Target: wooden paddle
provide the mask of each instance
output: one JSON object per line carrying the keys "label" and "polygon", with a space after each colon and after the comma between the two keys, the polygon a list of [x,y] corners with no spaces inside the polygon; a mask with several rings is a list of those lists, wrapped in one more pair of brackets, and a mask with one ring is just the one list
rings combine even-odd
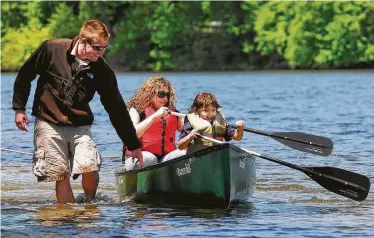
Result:
{"label": "wooden paddle", "polygon": [[[361,201],[365,200],[368,195],[370,188],[370,182],[369,178],[363,175],[355,173],[345,170],[339,168],[331,167],[303,167],[290,163],[265,155],[242,148],[247,153],[264,159],[270,161],[298,170],[304,173],[323,187],[328,190],[335,193],[348,198],[352,199],[356,201]],[[204,139],[216,143],[225,143],[205,136],[197,135]]]}
{"label": "wooden paddle", "polygon": [[[244,131],[266,136],[276,140],[281,143],[293,149],[313,154],[321,156],[328,156],[332,153],[333,147],[333,143],[331,139],[325,137],[319,136],[298,132],[266,132],[254,129],[244,127]],[[176,116],[185,116],[185,114],[173,112],[169,113]],[[237,127],[234,125],[229,125],[235,128]]]}

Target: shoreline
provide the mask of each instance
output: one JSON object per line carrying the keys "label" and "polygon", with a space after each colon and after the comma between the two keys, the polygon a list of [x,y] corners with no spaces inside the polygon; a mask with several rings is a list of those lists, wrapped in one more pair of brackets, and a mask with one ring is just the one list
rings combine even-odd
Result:
{"label": "shoreline", "polygon": [[[125,71],[113,70],[117,74],[222,74],[243,73],[241,74],[250,73],[288,73],[292,72],[294,73],[317,72],[324,73],[331,72],[346,71],[358,72],[356,71],[365,72],[374,72],[374,68],[332,68],[330,69],[276,69],[242,70],[228,70],[222,71],[216,70],[218,71],[209,70],[203,71],[205,70],[195,71],[162,71],[158,72],[154,71]],[[19,71],[1,70],[1,74],[15,74]]]}

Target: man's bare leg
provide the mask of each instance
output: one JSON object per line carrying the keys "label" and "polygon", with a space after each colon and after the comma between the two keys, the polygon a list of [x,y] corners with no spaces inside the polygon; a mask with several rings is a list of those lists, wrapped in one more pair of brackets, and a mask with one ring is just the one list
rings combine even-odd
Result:
{"label": "man's bare leg", "polygon": [[88,203],[90,201],[95,197],[99,181],[99,173],[96,171],[92,171],[94,172],[83,173],[82,176],[82,187],[85,193],[85,196]]}
{"label": "man's bare leg", "polygon": [[74,198],[72,190],[70,183],[70,178],[66,178],[66,179],[58,181],[56,181],[56,188],[55,186],[57,202],[60,204],[73,203],[74,203]]}

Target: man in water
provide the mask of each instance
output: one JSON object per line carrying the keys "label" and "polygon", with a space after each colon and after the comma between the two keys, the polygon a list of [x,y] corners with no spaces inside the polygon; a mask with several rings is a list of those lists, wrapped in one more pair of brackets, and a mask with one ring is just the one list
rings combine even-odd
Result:
{"label": "man in water", "polygon": [[32,111],[32,115],[35,116],[34,141],[33,172],[39,181],[56,182],[56,196],[58,203],[74,203],[74,197],[70,183],[70,174],[75,179],[82,173],[82,187],[85,193],[86,201],[92,200],[95,196],[99,180],[99,171],[101,164],[101,157],[95,143],[92,138],[91,128],[94,118],[89,105],[96,91],[100,95],[100,99],[110,118],[112,124],[123,142],[131,152],[132,157],[136,159],[143,167],[143,159],[138,138],[124,101],[119,91],[115,74],[103,57],[110,35],[106,26],[102,22],[95,20],[89,20],[84,22],[79,34],[73,39],[58,39],[45,41],[40,46],[30,57],[20,69],[14,84],[13,107],[15,111],[15,123],[20,130],[27,131],[26,127],[29,123],[25,110],[31,87],[31,82],[39,74]]}

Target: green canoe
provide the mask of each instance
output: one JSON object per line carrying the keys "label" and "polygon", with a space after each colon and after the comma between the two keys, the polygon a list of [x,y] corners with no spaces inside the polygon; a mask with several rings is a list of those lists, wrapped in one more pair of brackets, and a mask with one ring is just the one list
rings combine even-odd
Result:
{"label": "green canoe", "polygon": [[248,200],[255,187],[256,178],[255,171],[255,158],[236,146],[226,143],[213,146],[173,160],[147,167],[143,169],[128,171],[117,171],[115,174],[117,191],[121,201],[127,196],[134,197],[135,202],[146,204],[169,204],[215,208],[227,208],[237,203],[244,202]]}

